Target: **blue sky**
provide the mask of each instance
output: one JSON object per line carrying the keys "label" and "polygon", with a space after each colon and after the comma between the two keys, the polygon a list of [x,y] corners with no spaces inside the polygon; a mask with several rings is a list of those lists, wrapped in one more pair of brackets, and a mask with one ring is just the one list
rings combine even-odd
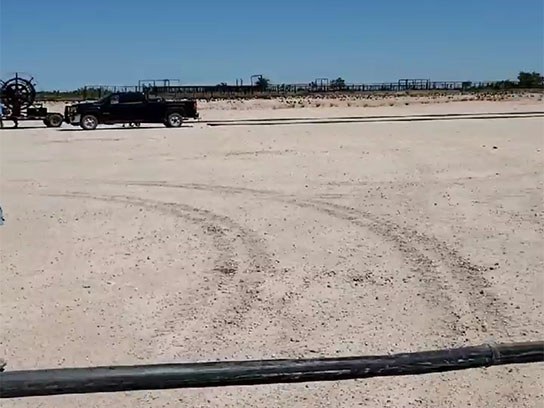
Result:
{"label": "blue sky", "polygon": [[2,77],[15,71],[33,73],[42,89],[69,89],[88,84],[134,84],[141,78],[179,78],[184,83],[214,84],[223,81],[231,83],[238,77],[248,81],[251,74],[263,74],[276,83],[299,82],[306,83],[318,77],[343,77],[349,82],[366,82],[395,81],[400,78],[429,78],[435,80],[479,80],[515,78],[519,70],[544,71],[543,0],[397,0],[277,0],[273,1],[215,0],[0,0],[0,69]]}

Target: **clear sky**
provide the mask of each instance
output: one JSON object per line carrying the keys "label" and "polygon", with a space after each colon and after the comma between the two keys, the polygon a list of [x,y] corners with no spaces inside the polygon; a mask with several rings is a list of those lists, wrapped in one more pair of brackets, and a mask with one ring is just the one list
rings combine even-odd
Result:
{"label": "clear sky", "polygon": [[276,0],[272,1],[216,0],[0,0],[0,66],[1,76],[17,71],[33,73],[41,89],[69,89],[87,84],[132,85],[140,79],[157,78],[179,78],[184,83],[214,84],[224,81],[232,84],[237,77],[248,81],[251,74],[263,74],[276,83],[298,82],[307,83],[318,77],[343,77],[348,82],[370,82],[395,81],[401,78],[429,78],[435,80],[487,80],[515,78],[520,70],[543,71],[544,0]]}

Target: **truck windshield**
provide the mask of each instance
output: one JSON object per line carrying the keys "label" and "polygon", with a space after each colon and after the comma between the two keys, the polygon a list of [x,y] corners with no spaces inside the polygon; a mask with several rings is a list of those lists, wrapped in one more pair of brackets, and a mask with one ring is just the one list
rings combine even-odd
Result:
{"label": "truck windshield", "polygon": [[98,103],[103,104],[107,102],[109,100],[110,96],[111,95],[106,95],[108,96],[105,96],[98,100]]}

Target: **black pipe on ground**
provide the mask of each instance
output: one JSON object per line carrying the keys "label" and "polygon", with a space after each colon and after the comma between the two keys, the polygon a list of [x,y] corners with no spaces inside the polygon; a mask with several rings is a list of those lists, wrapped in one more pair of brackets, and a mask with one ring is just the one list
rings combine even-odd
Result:
{"label": "black pipe on ground", "polygon": [[539,362],[544,361],[544,341],[524,343],[500,344],[495,345],[489,344],[461,348],[379,356],[332,358],[297,360],[266,360],[172,364],[33,370],[6,372],[0,373],[0,398],[6,398],[83,393],[114,392],[140,390],[228,386],[317,381],[331,381],[374,377],[424,374],[498,365]]}
{"label": "black pipe on ground", "polygon": [[457,114],[435,115],[392,116],[386,116],[382,118],[377,117],[333,118],[295,119],[283,119],[276,120],[272,118],[266,119],[233,120],[217,121],[200,121],[212,127],[223,126],[262,126],[285,125],[324,124],[349,123],[366,123],[387,122],[391,123],[398,122],[448,121],[455,120],[484,120],[517,118],[518,119],[544,117],[544,112],[532,113],[486,114],[486,116],[479,114]]}

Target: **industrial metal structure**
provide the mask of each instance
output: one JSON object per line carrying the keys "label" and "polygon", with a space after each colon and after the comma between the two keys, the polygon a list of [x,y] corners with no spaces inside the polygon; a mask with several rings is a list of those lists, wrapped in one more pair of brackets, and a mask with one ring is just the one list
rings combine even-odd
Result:
{"label": "industrial metal structure", "polygon": [[493,82],[447,81],[432,81],[428,79],[401,79],[396,82],[357,84],[346,84],[339,88],[332,83],[328,78],[318,78],[309,83],[281,84],[270,84],[264,89],[256,84],[263,77],[259,74],[251,76],[250,85],[243,85],[243,80],[236,80],[236,84],[231,85],[224,83],[213,85],[180,85],[178,80],[167,79],[155,80],[140,80],[136,86],[122,86],[88,85],[81,90],[82,99],[92,99],[99,98],[108,93],[119,92],[134,92],[139,91],[147,94],[175,99],[180,98],[209,99],[251,98],[286,97],[293,96],[304,96],[339,93],[352,94],[378,92],[442,91],[466,91],[472,89],[482,89],[493,84]]}
{"label": "industrial metal structure", "polygon": [[58,127],[62,125],[63,117],[61,113],[52,113],[48,112],[47,108],[40,104],[36,104],[36,89],[33,77],[26,78],[17,73],[14,77],[4,81],[0,80],[0,127],[3,127],[3,120],[13,121],[16,128],[19,121],[30,120],[41,120],[48,127]]}

